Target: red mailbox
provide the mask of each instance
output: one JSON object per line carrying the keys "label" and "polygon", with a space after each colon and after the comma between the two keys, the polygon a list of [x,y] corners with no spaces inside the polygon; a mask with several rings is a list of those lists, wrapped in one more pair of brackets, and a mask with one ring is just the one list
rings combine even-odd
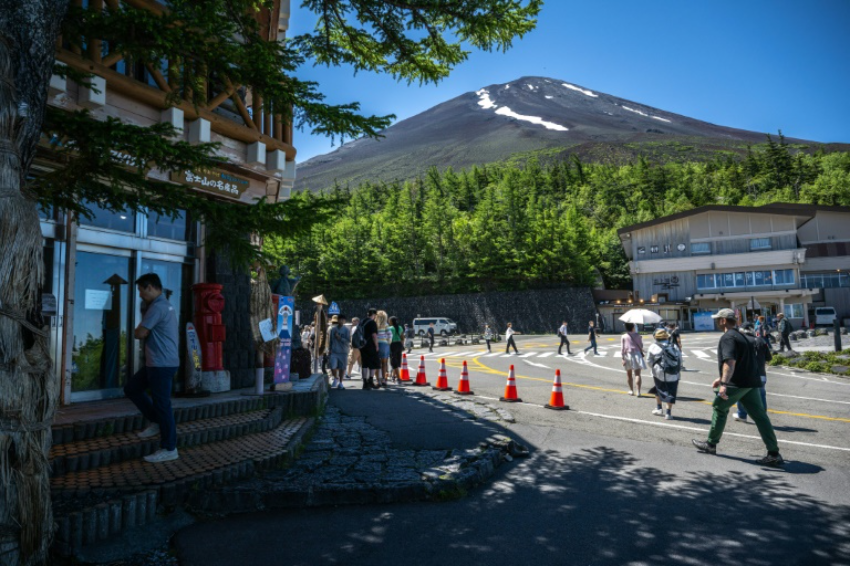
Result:
{"label": "red mailbox", "polygon": [[223,286],[219,284],[202,283],[193,285],[194,301],[194,324],[197,331],[202,353],[202,359],[201,363],[203,371],[216,371],[223,370],[223,343],[226,338],[225,327],[222,323],[221,313],[224,309],[225,300],[221,292]]}

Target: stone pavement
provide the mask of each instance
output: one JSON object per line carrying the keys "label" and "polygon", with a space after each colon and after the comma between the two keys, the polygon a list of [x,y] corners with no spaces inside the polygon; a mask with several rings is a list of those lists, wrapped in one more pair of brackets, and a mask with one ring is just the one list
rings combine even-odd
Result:
{"label": "stone pavement", "polygon": [[272,471],[238,484],[205,491],[192,501],[193,510],[210,513],[242,512],[261,509],[347,504],[381,503],[455,498],[489,478],[502,461],[527,454],[527,450],[505,435],[500,423],[513,421],[512,415],[504,409],[470,397],[459,398],[441,393],[398,387],[375,391],[364,391],[350,387],[344,391],[332,390],[324,416],[299,458],[289,468]]}

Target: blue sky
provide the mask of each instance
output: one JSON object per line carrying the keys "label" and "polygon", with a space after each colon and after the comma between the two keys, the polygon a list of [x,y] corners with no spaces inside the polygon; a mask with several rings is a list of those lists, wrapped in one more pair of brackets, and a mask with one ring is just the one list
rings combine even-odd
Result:
{"label": "blue sky", "polygon": [[[487,85],[508,82],[527,75],[546,76],[719,125],[775,134],[780,128],[786,136],[825,142],[850,142],[850,0],[642,0],[546,0],[536,28],[506,53],[475,52],[446,79],[437,85],[411,85],[369,72],[356,75],[348,68],[305,67],[299,70],[299,78],[318,81],[330,104],[359,101],[365,114],[396,114],[399,120],[410,117],[446,100]],[[330,139],[296,131],[298,162],[334,149]],[[302,33],[315,24],[315,16],[299,8],[300,0],[294,0],[289,36]]]}

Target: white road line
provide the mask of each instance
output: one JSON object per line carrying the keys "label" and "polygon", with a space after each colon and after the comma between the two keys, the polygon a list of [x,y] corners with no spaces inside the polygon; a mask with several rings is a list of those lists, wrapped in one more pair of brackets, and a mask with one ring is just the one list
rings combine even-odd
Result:
{"label": "white road line", "polygon": [[708,359],[709,357],[704,351],[700,350],[692,350],[692,351],[698,358],[703,359]]}
{"label": "white road line", "polygon": [[535,352],[531,352],[517,356],[520,358],[526,358],[534,356],[537,353]]}
{"label": "white road line", "polygon": [[[775,393],[767,390],[767,396],[804,400],[809,400],[827,403],[850,405],[850,401],[843,401],[818,398],[814,398],[799,396]],[[711,387],[711,383],[703,383],[680,380],[680,383],[705,387]]]}
{"label": "white road line", "polygon": [[539,358],[546,358],[553,355],[555,353],[553,352],[545,352],[547,353],[543,353],[537,356]]}
{"label": "white road line", "polygon": [[536,367],[548,369],[552,369],[547,366],[546,365],[533,362],[526,360],[524,360],[525,363]]}
{"label": "white road line", "polygon": [[489,353],[486,355],[480,357],[493,357],[500,356],[503,354],[499,353]]}
{"label": "white road line", "polygon": [[622,356],[622,351],[614,351],[613,356],[616,358],[621,358]]}
{"label": "white road line", "polygon": [[468,356],[475,353],[476,352],[458,352],[460,353],[455,353],[449,354],[445,357],[459,357]]}

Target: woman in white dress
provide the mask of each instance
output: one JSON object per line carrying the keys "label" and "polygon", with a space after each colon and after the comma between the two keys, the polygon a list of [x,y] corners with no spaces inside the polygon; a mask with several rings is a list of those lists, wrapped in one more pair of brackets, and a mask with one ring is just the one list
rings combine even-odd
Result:
{"label": "woman in white dress", "polygon": [[622,365],[626,369],[629,391],[629,395],[634,395],[641,396],[641,371],[647,367],[644,358],[643,342],[641,336],[635,331],[635,327],[633,323],[625,323],[626,332],[621,337],[621,349]]}

